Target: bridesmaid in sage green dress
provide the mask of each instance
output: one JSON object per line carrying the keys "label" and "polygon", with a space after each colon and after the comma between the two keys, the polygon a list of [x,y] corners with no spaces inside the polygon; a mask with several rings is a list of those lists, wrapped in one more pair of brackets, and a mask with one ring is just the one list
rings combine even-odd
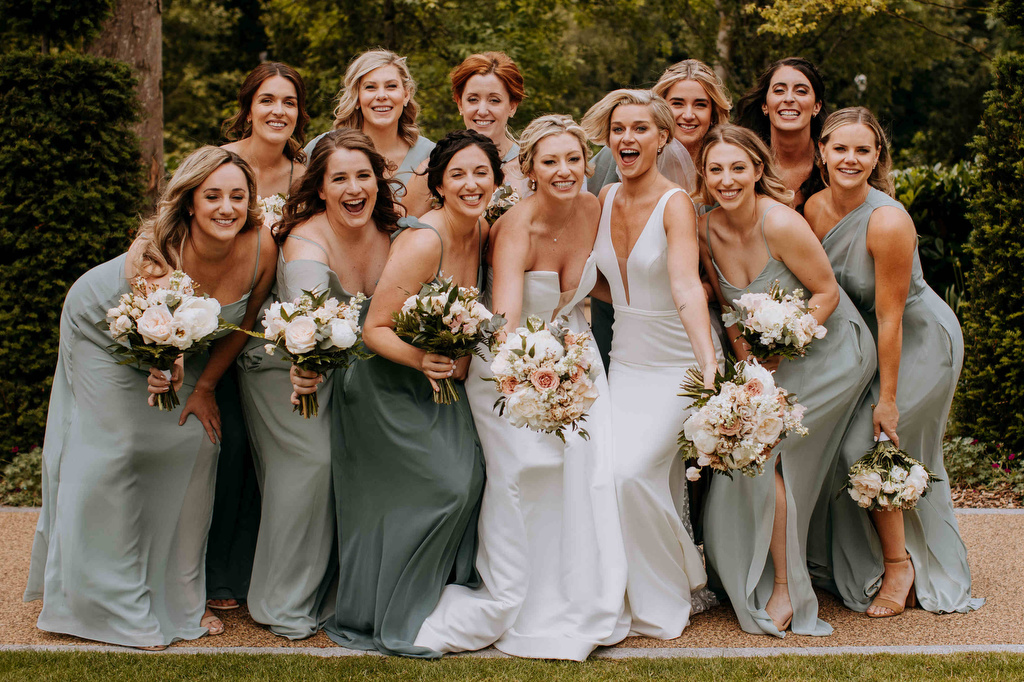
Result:
{"label": "bridesmaid in sage green dress", "polygon": [[[701,231],[702,255],[709,271],[718,273],[714,287],[721,305],[730,305],[745,292],[764,292],[776,281],[786,290],[803,289],[811,294],[808,303],[818,321],[828,329],[827,335],[813,344],[805,357],[790,361],[774,359],[764,364],[775,371],[776,384],[795,394],[806,410],[803,422],[810,434],[785,438],[758,477],[715,475],[704,511],[705,552],[711,581],[727,593],[744,631],[781,637],[791,621],[793,633],[820,636],[832,634],[832,627],[817,617],[818,606],[806,564],[807,536],[812,511],[838,455],[843,431],[876,369],[870,333],[850,300],[839,288],[823,250],[801,216],[784,204],[792,198],[775,172],[769,150],[750,130],[726,124],[710,131],[702,150],[698,188],[707,204],[720,204],[706,215]],[[747,350],[734,326],[727,330],[738,358],[746,358]]]}
{"label": "bridesmaid in sage green dress", "polygon": [[[413,644],[423,621],[434,608],[446,582],[475,585],[476,525],[484,478],[483,457],[464,387],[457,382],[459,401],[446,405],[432,401],[437,379],[465,379],[469,358],[458,361],[419,350],[396,337],[391,316],[421,284],[448,275],[460,286],[481,286],[481,250],[486,236],[482,215],[502,173],[496,149],[488,139],[472,131],[457,131],[442,139],[431,154],[427,175],[431,191],[443,205],[420,220],[404,219],[379,282],[364,328],[364,343],[378,355],[351,367],[345,375],[340,407],[342,447],[334,461],[340,544],[340,578],[336,611],[325,629],[333,641],[346,647],[421,658],[438,658],[440,652]],[[309,389],[296,384],[296,393]]]}
{"label": "bridesmaid in sage green dress", "polygon": [[[825,546],[824,586],[837,592],[849,608],[878,618],[899,615],[914,593],[921,607],[934,613],[966,612],[979,608],[985,600],[971,597],[971,577],[964,544],[960,536],[943,463],[942,438],[964,355],[963,337],[955,314],[924,281],[913,222],[901,204],[892,198],[891,159],[885,134],[869,110],[855,106],[829,116],[822,131],[821,152],[830,186],[807,201],[807,216],[830,259],[840,284],[849,294],[877,340],[879,369],[847,432],[833,482],[823,490],[815,525]],[[845,493],[836,498],[836,492],[847,483],[849,467],[869,449],[882,432],[936,475],[913,510],[865,512]]]}
{"label": "bridesmaid in sage green dress", "polygon": [[[340,437],[332,412],[339,372],[328,373],[319,387],[320,416],[308,419],[290,410],[291,383],[288,364],[265,354],[263,341],[256,340],[242,357],[242,396],[263,497],[262,519],[247,606],[253,619],[288,639],[300,639],[314,635],[334,610],[334,583],[337,573],[335,508],[331,472],[331,450]],[[306,291],[328,291],[341,301],[348,301],[356,291],[371,294],[385,263],[398,216],[385,173],[386,161],[374,149],[368,137],[352,128],[329,132],[317,145],[301,183],[290,197],[275,236],[281,248],[277,274],[277,300],[292,301]]]}
{"label": "bridesmaid in sage green dress", "polygon": [[[147,371],[119,363],[106,349],[113,342],[101,323],[140,273],[157,285],[165,283],[173,268],[184,269],[206,294],[223,301],[221,318],[250,328],[271,285],[276,248],[271,240],[261,238],[253,172],[239,156],[221,149],[205,146],[185,159],[170,181],[153,219],[145,222],[129,252],[90,270],[71,287],[62,312],[59,356],[50,402],[43,458],[43,504],[33,544],[26,600],[43,599],[38,628],[114,644],[152,649],[164,648],[175,641],[223,632],[223,624],[205,608],[204,558],[213,500],[218,430],[212,388],[245,341],[240,331],[215,343],[211,352],[193,355],[172,371],[182,405],[169,414],[147,405]],[[154,390],[167,390],[163,375]]]}

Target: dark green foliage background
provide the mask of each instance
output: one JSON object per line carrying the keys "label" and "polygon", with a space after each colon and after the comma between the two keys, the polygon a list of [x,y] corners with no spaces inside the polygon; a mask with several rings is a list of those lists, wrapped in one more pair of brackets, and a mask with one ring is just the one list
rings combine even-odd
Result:
{"label": "dark green foliage background", "polygon": [[1024,270],[1024,195],[1021,190],[1024,185],[1024,54],[1008,54],[995,61],[995,86],[986,96],[986,110],[973,146],[978,156],[978,182],[972,198],[970,218],[975,227],[967,247],[974,260],[974,266],[967,280],[967,302],[964,309],[965,364],[955,405],[955,415],[959,431],[982,440],[1003,444],[1019,454],[1024,448],[1024,288],[1021,281]]}
{"label": "dark green foliage background", "polygon": [[0,325],[5,331],[0,340],[0,462],[9,460],[15,448],[25,449],[42,442],[46,411],[57,353],[61,305],[70,285],[87,270],[125,250],[140,207],[142,184],[138,141],[132,128],[137,116],[133,76],[125,63],[71,53],[49,56],[19,52],[0,57],[0,233]]}
{"label": "dark green foliage background", "polygon": [[83,44],[99,33],[102,23],[113,8],[114,0],[0,0],[0,15],[5,25],[2,31],[4,40],[22,40],[22,46],[28,46],[25,42],[29,37],[37,39],[44,38],[51,46],[58,47],[68,43]]}

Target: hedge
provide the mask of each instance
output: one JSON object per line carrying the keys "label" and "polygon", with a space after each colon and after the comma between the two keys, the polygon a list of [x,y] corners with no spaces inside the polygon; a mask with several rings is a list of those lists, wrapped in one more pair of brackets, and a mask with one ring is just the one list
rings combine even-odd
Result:
{"label": "hedge", "polygon": [[5,331],[0,337],[0,463],[10,460],[13,452],[29,450],[42,442],[49,393],[56,361],[61,306],[68,288],[83,272],[125,250],[141,204],[143,182],[138,140],[132,128],[138,116],[133,77],[128,66],[117,61],[70,53],[53,56],[30,53],[16,53],[0,57],[0,217],[0,327]]}
{"label": "hedge", "polygon": [[1024,271],[1024,194],[1021,190],[1024,185],[1024,55],[1009,54],[997,59],[994,66],[996,77],[994,88],[986,96],[986,110],[973,146],[977,154],[979,181],[970,202],[970,218],[975,225],[967,249],[973,257],[973,266],[967,277],[967,298],[963,313],[963,325],[967,354],[954,410],[958,432],[989,442],[1002,443],[1017,454],[1024,450],[1024,285],[1020,276]]}

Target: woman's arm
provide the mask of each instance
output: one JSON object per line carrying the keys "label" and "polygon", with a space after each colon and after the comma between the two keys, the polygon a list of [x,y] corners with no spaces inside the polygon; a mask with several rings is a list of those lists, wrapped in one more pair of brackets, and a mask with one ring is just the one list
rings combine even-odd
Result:
{"label": "woman's arm", "polygon": [[506,317],[505,329],[510,332],[514,331],[519,325],[522,309],[525,273],[529,264],[530,247],[529,234],[518,225],[506,224],[495,239],[491,260],[494,274],[491,294],[492,312],[500,313]]}
{"label": "woman's arm", "polygon": [[407,216],[416,217],[421,217],[432,209],[432,196],[427,185],[426,170],[429,161],[424,160],[410,177],[406,187],[406,194],[401,202],[405,208]]}
{"label": "woman's arm", "polygon": [[765,219],[765,237],[773,257],[782,261],[807,290],[810,295],[807,306],[820,324],[824,325],[838,305],[840,299],[839,288],[827,254],[808,224],[796,211],[784,206],[770,211]]}
{"label": "woman's arm", "polygon": [[875,262],[875,306],[878,328],[878,363],[880,379],[880,394],[873,413],[874,433],[876,439],[883,430],[899,448],[897,430],[899,414],[896,403],[896,397],[902,346],[902,320],[912,274],[913,260],[917,242],[917,234],[910,216],[896,207],[883,207],[874,211],[870,219],[867,234],[867,247]]}

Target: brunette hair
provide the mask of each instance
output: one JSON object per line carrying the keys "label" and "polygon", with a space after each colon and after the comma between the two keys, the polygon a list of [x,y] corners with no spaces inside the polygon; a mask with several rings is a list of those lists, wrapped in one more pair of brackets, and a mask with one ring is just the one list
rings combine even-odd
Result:
{"label": "brunette hair", "polygon": [[504,173],[501,166],[502,162],[496,146],[491,139],[475,131],[466,129],[450,132],[438,141],[430,153],[425,171],[429,190],[436,201],[443,207],[444,200],[439,191],[443,183],[444,173],[454,155],[463,149],[474,145],[480,148],[486,155],[491,166],[496,186],[500,186],[504,180]]}
{"label": "brunette hair", "polygon": [[258,204],[255,175],[250,166],[237,154],[219,147],[203,146],[191,154],[181,163],[168,183],[157,205],[154,215],[142,223],[133,243],[134,258],[133,267],[137,273],[159,278],[171,270],[180,269],[182,248],[189,238],[194,205],[194,193],[212,173],[225,164],[233,164],[239,167],[245,176],[248,193],[248,200],[246,220],[239,234],[262,226],[262,211]]}
{"label": "brunette hair", "polygon": [[789,57],[774,62],[759,77],[754,87],[741,97],[736,106],[735,123],[756,132],[765,144],[771,146],[771,125],[768,117],[764,115],[762,108],[765,103],[774,73],[783,67],[792,67],[807,77],[815,96],[815,100],[821,105],[817,115],[813,116],[811,122],[811,139],[817,142],[824,122],[829,113],[825,101],[826,92],[824,80],[814,63],[799,57]]}
{"label": "brunette hair", "polygon": [[350,128],[344,128],[325,133],[317,143],[311,155],[308,167],[295,191],[286,200],[282,220],[278,223],[274,238],[279,245],[283,244],[291,230],[298,225],[327,210],[325,201],[320,197],[330,157],[338,148],[362,152],[369,160],[376,179],[377,194],[371,217],[377,229],[389,234],[397,230],[397,222],[402,215],[394,198],[390,180],[385,179],[385,173],[390,167],[386,159],[376,151],[370,138],[360,131]]}
{"label": "brunette hair", "polygon": [[718,76],[708,65],[698,59],[687,59],[672,65],[666,69],[652,89],[654,93],[667,100],[668,91],[678,82],[688,80],[696,81],[702,86],[710,99],[712,111],[712,126],[728,122],[732,106],[731,97],[727,89]]}
{"label": "brunette hair", "polygon": [[[846,125],[855,124],[862,124],[868,127],[874,133],[879,154],[878,162],[868,177],[868,184],[890,196],[894,196],[894,184],[891,177],[892,159],[887,136],[876,118],[871,111],[863,107],[848,107],[835,112],[828,116],[823,126],[819,140],[819,145],[826,145],[832,134],[838,129]],[[816,161],[825,184],[829,182],[828,169],[823,159],[819,153]]]}
{"label": "brunette hair", "polygon": [[419,136],[419,130],[416,122],[420,108],[415,99],[417,86],[409,71],[406,58],[386,49],[378,48],[362,53],[351,62],[346,71],[343,84],[338,96],[338,103],[333,113],[335,118],[332,128],[336,130],[345,127],[361,130],[364,119],[363,114],[359,106],[359,90],[362,78],[373,70],[386,66],[392,66],[396,68],[403,86],[409,96],[409,100],[403,110],[398,122],[398,134],[410,147],[416,144]]}
{"label": "brunette hair", "polygon": [[534,119],[523,132],[520,141],[519,161],[521,172],[524,177],[529,175],[533,169],[537,145],[544,139],[550,136],[567,133],[575,137],[579,142],[585,161],[587,178],[594,173],[590,163],[591,154],[586,135],[582,127],[573,120],[570,116],[558,114],[548,114]]}
{"label": "brunette hair", "polygon": [[492,51],[470,55],[450,72],[453,97],[456,104],[460,104],[464,90],[469,79],[475,75],[486,75],[493,74],[502,82],[508,93],[511,103],[517,105],[525,99],[525,92],[523,75],[515,62],[504,53]]}
{"label": "brunette hair", "polygon": [[298,114],[294,131],[283,152],[288,159],[304,163],[306,154],[302,151],[305,143],[305,128],[311,118],[306,109],[306,90],[302,77],[293,67],[277,62],[266,62],[259,65],[249,73],[241,85],[238,95],[238,111],[222,125],[223,133],[228,140],[244,139],[252,135],[251,114],[252,102],[261,84],[270,77],[279,76],[290,81],[296,90]]}
{"label": "brunette hair", "polygon": [[740,126],[728,124],[712,127],[703,139],[697,173],[697,184],[694,194],[709,206],[716,202],[708,189],[705,176],[707,159],[710,150],[721,143],[734,145],[742,149],[748,156],[755,167],[760,168],[762,175],[755,185],[755,192],[773,199],[787,205],[791,204],[794,194],[792,190],[788,190],[778,174],[773,156],[767,146],[753,131]]}
{"label": "brunette hair", "polygon": [[675,123],[671,109],[662,97],[649,90],[618,89],[609,93],[587,111],[582,120],[581,124],[589,139],[597,144],[607,145],[610,128],[610,120],[615,108],[624,105],[638,105],[647,106],[658,129],[668,133],[669,142],[672,138],[672,130]]}

